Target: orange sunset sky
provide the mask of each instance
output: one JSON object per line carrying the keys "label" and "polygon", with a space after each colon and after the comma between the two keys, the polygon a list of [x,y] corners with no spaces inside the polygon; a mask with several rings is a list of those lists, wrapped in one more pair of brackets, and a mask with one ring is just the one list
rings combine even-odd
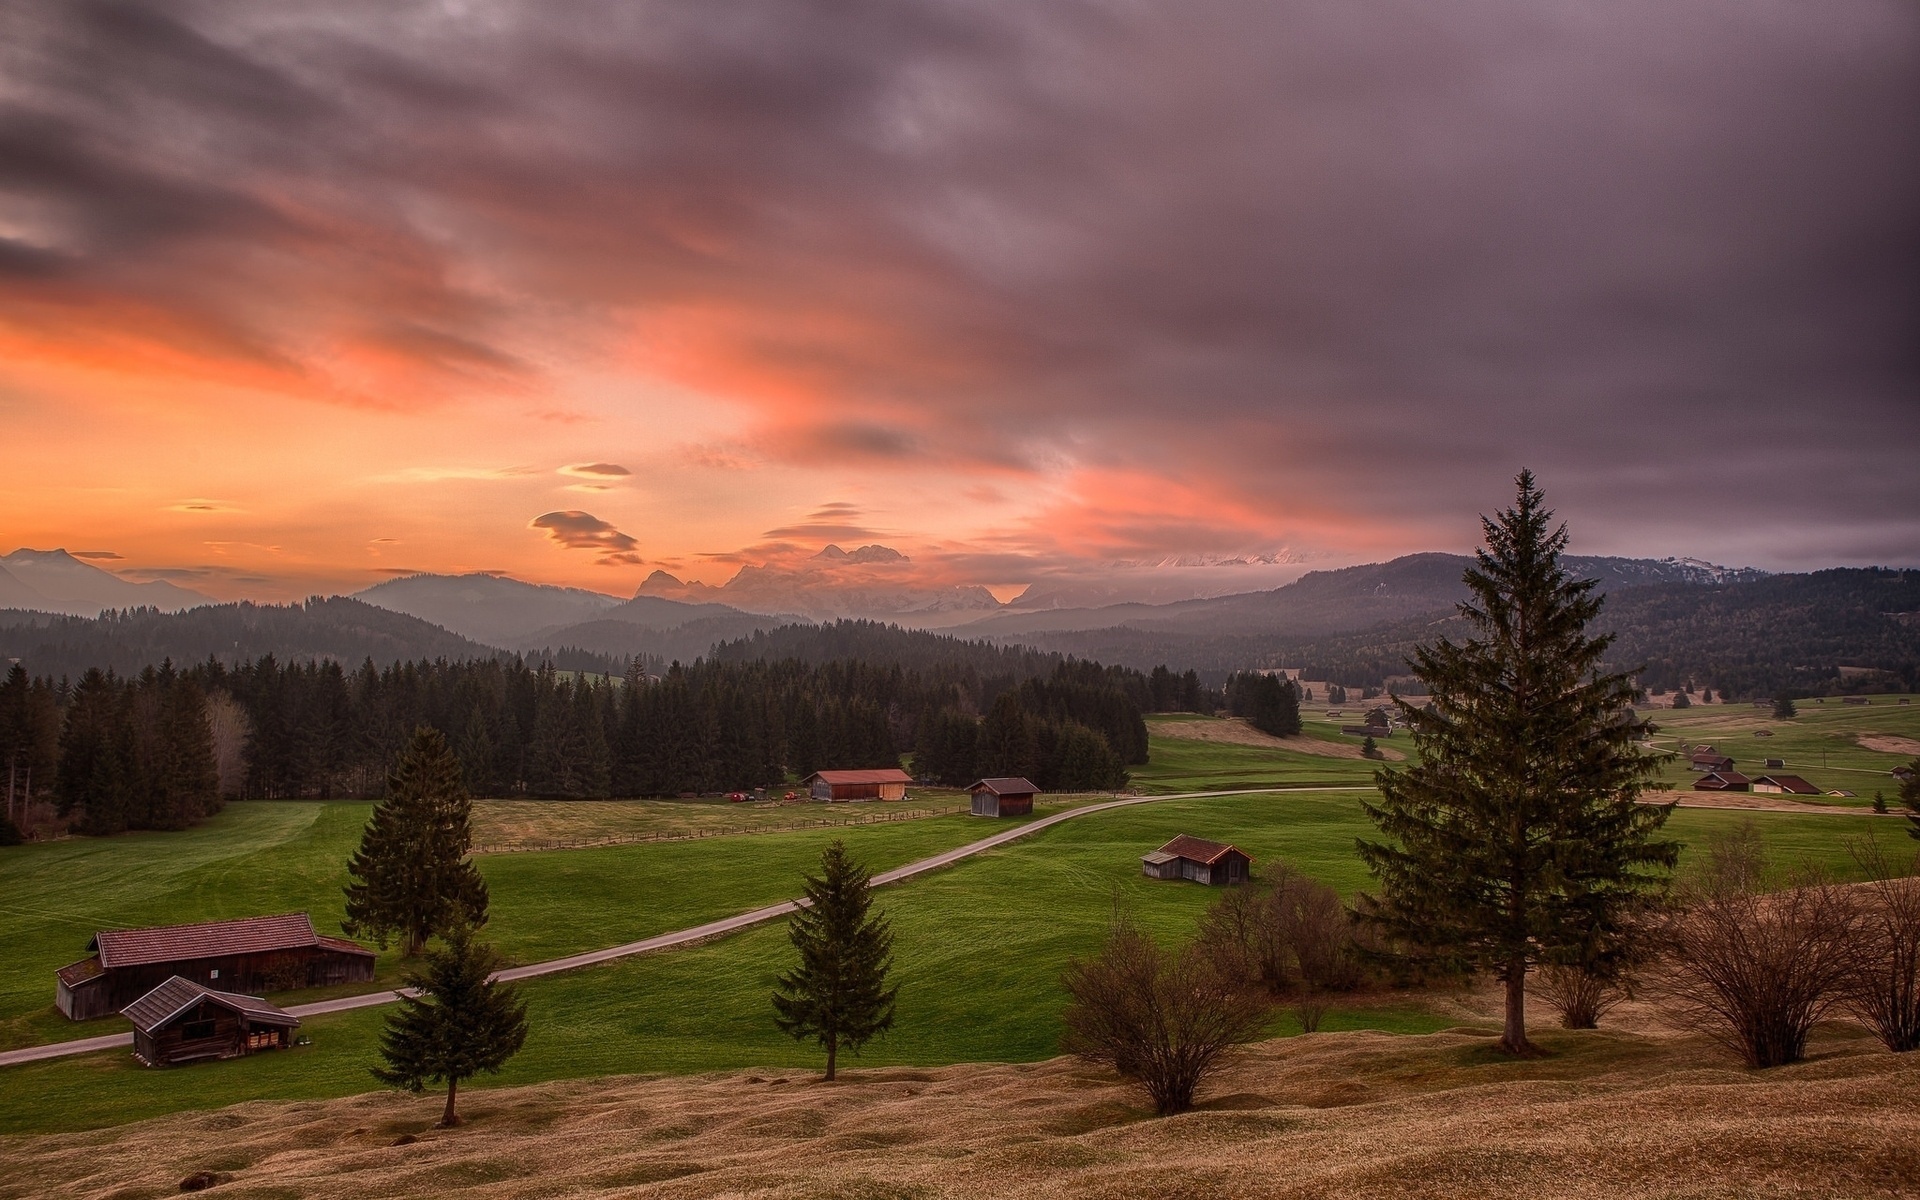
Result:
{"label": "orange sunset sky", "polygon": [[1604,15],[1541,5],[1469,5],[1444,29],[1424,25],[1417,5],[840,4],[474,6],[27,5],[6,15],[0,74],[0,549],[63,547],[134,579],[167,578],[222,598],[284,598],[363,587],[397,572],[485,570],[627,594],[655,568],[717,585],[739,567],[876,541],[904,551],[928,579],[1017,588],[1137,564],[1258,557],[1325,566],[1470,545],[1522,465],[1536,469],[1584,553],[1685,555],[1774,569],[1920,561],[1920,283],[1920,130],[1913,9],[1851,0],[1832,9],[1631,0]]}

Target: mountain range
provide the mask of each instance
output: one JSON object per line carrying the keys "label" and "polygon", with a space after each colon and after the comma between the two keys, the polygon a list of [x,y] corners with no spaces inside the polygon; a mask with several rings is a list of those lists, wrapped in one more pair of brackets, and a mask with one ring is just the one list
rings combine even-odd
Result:
{"label": "mountain range", "polygon": [[44,551],[21,548],[0,558],[0,609],[14,609],[90,617],[107,610],[148,607],[169,613],[212,602],[210,597],[165,581],[134,583],[85,562],[63,549]]}

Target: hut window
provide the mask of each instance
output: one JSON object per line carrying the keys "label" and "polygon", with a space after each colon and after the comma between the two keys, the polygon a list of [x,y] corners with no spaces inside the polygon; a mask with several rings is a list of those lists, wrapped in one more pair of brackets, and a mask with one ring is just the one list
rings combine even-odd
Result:
{"label": "hut window", "polygon": [[209,979],[217,980],[220,976],[220,970],[216,968],[209,971]]}
{"label": "hut window", "polygon": [[197,1040],[210,1038],[215,1035],[216,1023],[212,1020],[196,1020],[184,1024],[182,1028],[182,1035],[184,1040]]}

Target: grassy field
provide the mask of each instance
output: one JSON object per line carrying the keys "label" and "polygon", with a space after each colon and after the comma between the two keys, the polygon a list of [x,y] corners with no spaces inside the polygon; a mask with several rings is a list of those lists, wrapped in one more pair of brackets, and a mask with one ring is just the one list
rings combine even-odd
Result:
{"label": "grassy field", "polygon": [[[1138,855],[1181,832],[1234,842],[1266,866],[1282,859],[1348,893],[1367,884],[1353,841],[1371,832],[1353,791],[1172,800],[1074,821],[882,894],[896,927],[900,1023],[863,1061],[923,1066],[964,1061],[1033,1061],[1057,1052],[1061,966],[1096,946],[1116,897],[1160,934],[1184,934],[1215,893],[1188,885],[1150,882],[1138,875]],[[77,956],[93,928],[309,908],[324,928],[337,920],[343,864],[367,812],[365,805],[242,804],[190,833],[62,842],[0,853],[0,1016],[11,1045],[108,1030],[112,1020],[74,1027],[51,1012],[51,970]],[[957,815],[851,828],[489,856],[480,860],[494,896],[490,935],[514,960],[529,961],[671,930],[787,897],[830,836],[841,836],[877,871],[982,836],[987,824]],[[526,1049],[494,1085],[600,1075],[815,1066],[816,1053],[779,1037],[768,1018],[767,989],[789,952],[777,925],[688,949],[526,982],[534,1029]],[[330,1097],[368,1090],[382,1011],[370,1010],[309,1020],[311,1047],[173,1071],[145,1071],[117,1052],[4,1069],[0,1131],[84,1128],[249,1099]],[[1343,786],[1368,779],[1375,764],[1238,746],[1154,738],[1151,788],[1165,792],[1307,782]],[[1899,845],[1900,821],[1834,815],[1760,813],[1754,817],[1779,862],[1812,862],[1844,877],[1855,873],[1846,842],[1876,829]],[[1455,1022],[1408,997],[1338,1009],[1326,1027],[1423,1032]],[[1690,846],[1748,817],[1739,813],[1679,810],[1669,829]]]}
{"label": "grassy field", "polygon": [[[1843,705],[1837,698],[1798,701],[1796,717],[1775,720],[1768,709],[1744,704],[1695,706],[1685,710],[1659,710],[1652,715],[1660,728],[1655,743],[1665,750],[1709,744],[1736,761],[1736,769],[1751,776],[1767,772],[1766,759],[1783,759],[1785,767],[1771,769],[1801,775],[1823,790],[1847,790],[1857,793],[1853,799],[1832,798],[1833,804],[1870,805],[1874,790],[1883,790],[1891,801],[1899,787],[1889,774],[1892,768],[1913,761],[1917,753],[1891,753],[1862,747],[1859,739],[1876,735],[1920,742],[1920,705],[1899,705],[1893,696],[1876,696],[1868,706]],[[1683,757],[1676,757],[1663,768],[1662,780],[1670,786],[1689,787],[1693,778]]]}
{"label": "grassy field", "polygon": [[[825,807],[801,799],[790,803],[733,803],[707,798],[696,800],[555,800],[485,799],[474,802],[474,844],[479,854],[565,847],[583,842],[716,836],[796,830],[808,826],[922,818],[968,807],[970,796],[958,789],[916,788],[907,801]],[[1049,812],[1072,805],[1073,799],[1054,800]]]}

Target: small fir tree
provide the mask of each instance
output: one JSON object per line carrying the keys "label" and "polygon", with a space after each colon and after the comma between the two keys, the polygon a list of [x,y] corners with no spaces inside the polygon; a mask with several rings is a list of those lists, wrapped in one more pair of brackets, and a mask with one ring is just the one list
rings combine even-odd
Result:
{"label": "small fir tree", "polygon": [[884,914],[870,914],[870,873],[847,855],[843,843],[836,840],[823,851],[820,876],[805,879],[806,902],[790,920],[789,937],[801,960],[796,967],[779,977],[773,999],[778,1027],[797,1041],[814,1040],[827,1051],[825,1079],[835,1079],[838,1052],[842,1046],[855,1053],[866,1041],[892,1027],[897,989],[886,982],[891,966],[892,932]]}
{"label": "small fir tree", "polygon": [[372,1074],[382,1082],[418,1093],[429,1083],[446,1083],[447,1095],[441,1126],[457,1125],[456,1100],[459,1082],[481,1073],[496,1073],[523,1046],[527,1033],[526,1007],[514,987],[491,978],[502,962],[492,947],[475,939],[473,928],[462,921],[445,931],[443,947],[428,954],[424,970],[409,973],[405,982],[418,995],[403,995],[399,1009],[390,1015],[382,1035],[381,1052],[385,1065],[372,1068]]}
{"label": "small fir tree", "polygon": [[1586,634],[1601,605],[1593,580],[1573,580],[1559,561],[1567,540],[1565,526],[1556,527],[1530,472],[1520,474],[1516,506],[1483,523],[1486,545],[1464,577],[1473,598],[1459,609],[1479,635],[1459,646],[1446,639],[1416,649],[1412,666],[1432,693],[1432,708],[1397,705],[1420,753],[1418,766],[1376,773],[1381,799],[1364,807],[1386,840],[1358,844],[1382,891],[1364,905],[1370,918],[1401,944],[1456,964],[1492,968],[1506,983],[1504,1050],[1530,1054],[1525,1024],[1525,975],[1534,963],[1573,961],[1602,974],[1625,952],[1632,919],[1663,883],[1679,848],[1656,837],[1671,809],[1636,802],[1656,761],[1637,747],[1647,729],[1633,714],[1634,683],[1628,674],[1602,674],[1599,664],[1612,639]]}
{"label": "small fir tree", "polygon": [[485,922],[489,894],[484,880],[467,856],[471,844],[471,802],[462,783],[461,766],[439,731],[420,726],[388,780],[386,796],[375,808],[349,866],[345,928],[350,933],[371,936],[384,948],[390,938],[398,935],[409,957],[420,952],[429,937],[464,923],[477,925]]}
{"label": "small fir tree", "polygon": [[1772,716],[1776,719],[1788,719],[1797,716],[1797,710],[1793,699],[1790,694],[1782,692],[1773,699]]}

